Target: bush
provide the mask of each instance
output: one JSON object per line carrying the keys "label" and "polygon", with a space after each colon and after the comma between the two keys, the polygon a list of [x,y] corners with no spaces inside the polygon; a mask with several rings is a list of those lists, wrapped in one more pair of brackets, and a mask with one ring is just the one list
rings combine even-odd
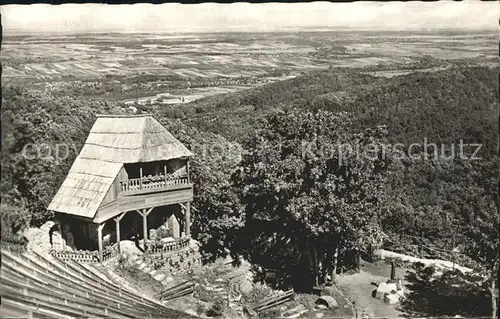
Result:
{"label": "bush", "polygon": [[207,316],[212,317],[221,317],[223,314],[225,306],[225,302],[221,299],[217,299],[211,307],[207,312]]}
{"label": "bush", "polygon": [[197,303],[196,310],[197,314],[199,315],[203,315],[205,312],[205,306],[201,303]]}
{"label": "bush", "polygon": [[1,231],[1,235],[2,241],[9,239],[9,241],[13,242],[17,240],[22,241],[19,237],[21,232],[29,225],[30,218],[30,214],[25,209],[17,207],[13,205],[2,203],[0,207]]}

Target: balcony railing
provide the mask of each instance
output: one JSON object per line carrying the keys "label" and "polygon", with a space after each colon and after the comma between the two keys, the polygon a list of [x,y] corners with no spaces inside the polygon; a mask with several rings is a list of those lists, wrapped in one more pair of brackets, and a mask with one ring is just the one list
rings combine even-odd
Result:
{"label": "balcony railing", "polygon": [[184,238],[179,238],[173,241],[167,242],[161,242],[147,241],[146,246],[145,253],[150,254],[166,253],[180,250],[189,246],[190,240],[190,238],[186,237]]}
{"label": "balcony railing", "polygon": [[[58,258],[63,261],[71,259],[81,263],[99,263],[99,252],[97,251],[77,250],[79,251],[63,251],[51,249],[50,253],[51,255]],[[117,255],[117,251],[113,248],[109,247],[103,250],[103,261],[108,260]]]}
{"label": "balcony railing", "polygon": [[148,190],[167,187],[172,186],[184,185],[189,184],[188,175],[160,175],[149,176],[145,176],[141,178],[137,178],[120,181],[120,188],[122,192],[130,192],[135,191]]}

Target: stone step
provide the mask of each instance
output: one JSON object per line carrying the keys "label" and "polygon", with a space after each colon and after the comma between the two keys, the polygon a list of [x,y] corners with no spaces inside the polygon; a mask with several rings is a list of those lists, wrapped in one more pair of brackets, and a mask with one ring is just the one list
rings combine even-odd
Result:
{"label": "stone step", "polygon": [[146,266],[146,264],[144,263],[142,263],[138,265],[138,269],[141,270],[143,270]]}
{"label": "stone step", "polygon": [[152,270],[149,272],[148,273],[149,275],[154,277],[156,275],[157,271],[153,269],[154,270]]}
{"label": "stone step", "polygon": [[161,282],[165,285],[167,285],[171,283],[174,279],[172,276],[168,276]]}
{"label": "stone step", "polygon": [[229,307],[235,310],[238,309],[243,308],[241,304],[232,302],[230,300]]}
{"label": "stone step", "polygon": [[306,309],[302,304],[287,310],[283,312],[282,316],[284,317],[282,318],[297,318],[308,311],[308,309]]}
{"label": "stone step", "polygon": [[[283,318],[290,319],[300,318],[299,317],[308,312],[308,309],[303,309],[295,313],[285,316],[281,317]],[[316,317],[318,318],[322,318],[324,314],[322,312],[318,312]]]}
{"label": "stone step", "polygon": [[143,263],[143,260],[141,258],[138,258],[132,262],[137,265]]}

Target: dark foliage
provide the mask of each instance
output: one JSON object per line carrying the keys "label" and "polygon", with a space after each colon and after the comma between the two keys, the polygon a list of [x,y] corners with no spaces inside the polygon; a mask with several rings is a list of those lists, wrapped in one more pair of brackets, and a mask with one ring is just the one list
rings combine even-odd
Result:
{"label": "dark foliage", "polygon": [[491,315],[491,310],[490,295],[488,290],[482,283],[482,278],[479,276],[461,273],[459,270],[447,271],[443,275],[436,278],[432,278],[435,272],[435,268],[429,267],[424,268],[422,267],[415,272],[409,272],[406,277],[409,283],[407,287],[410,289],[410,293],[400,307],[406,314],[412,317],[424,316],[433,317],[442,317],[459,315],[465,317],[487,317]]}

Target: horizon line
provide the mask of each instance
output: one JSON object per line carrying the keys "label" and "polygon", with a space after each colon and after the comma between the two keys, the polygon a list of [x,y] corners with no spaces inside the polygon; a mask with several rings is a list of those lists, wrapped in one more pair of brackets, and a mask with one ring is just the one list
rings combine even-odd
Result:
{"label": "horizon line", "polygon": [[35,35],[62,34],[92,34],[113,33],[132,34],[130,33],[141,34],[170,34],[209,33],[270,33],[274,32],[278,33],[289,32],[321,32],[344,31],[367,32],[425,32],[448,31],[466,32],[469,31],[498,31],[497,27],[493,28],[475,27],[442,27],[428,28],[424,27],[402,28],[397,29],[391,28],[346,27],[339,26],[337,27],[329,26],[291,27],[284,27],[264,29],[256,29],[250,30],[246,27],[225,29],[221,28],[180,29],[175,31],[167,30],[131,30],[115,29],[93,30],[56,30],[46,31],[34,29],[31,30],[22,28],[3,29],[3,36],[10,36],[18,34]]}

